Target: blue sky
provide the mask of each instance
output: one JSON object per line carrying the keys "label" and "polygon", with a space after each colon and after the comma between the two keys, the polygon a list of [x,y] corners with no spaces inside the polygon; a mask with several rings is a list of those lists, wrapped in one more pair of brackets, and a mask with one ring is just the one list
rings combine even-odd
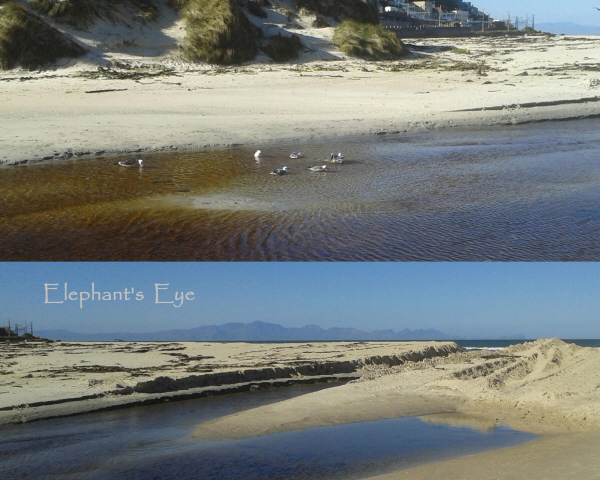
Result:
{"label": "blue sky", "polygon": [[585,25],[600,26],[600,12],[593,7],[600,7],[600,0],[586,0],[566,1],[550,0],[546,1],[542,0],[470,0],[473,5],[491,15],[497,19],[506,19],[509,12],[513,21],[516,16],[523,19],[528,13],[530,18],[535,13],[535,23],[558,22],[571,22]]}
{"label": "blue sky", "polygon": [[[2,263],[0,267],[0,323],[33,321],[35,329],[65,329],[81,332],[138,332],[188,328],[204,325],[261,320],[290,327],[317,324],[324,328],[336,326],[357,328],[362,330],[435,328],[450,335],[468,338],[485,338],[523,334],[529,337],[600,338],[600,264],[594,263]],[[130,291],[143,292],[144,300],[137,300],[130,294],[130,300],[81,300],[80,292],[92,293],[91,283],[98,292]],[[161,284],[158,301],[176,303],[156,303],[156,284]],[[64,282],[68,292],[74,300],[64,300]]]}

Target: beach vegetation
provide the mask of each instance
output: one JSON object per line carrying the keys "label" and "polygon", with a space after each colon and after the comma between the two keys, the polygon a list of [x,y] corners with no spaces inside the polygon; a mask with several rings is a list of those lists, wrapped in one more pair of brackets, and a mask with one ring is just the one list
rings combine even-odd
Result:
{"label": "beach vegetation", "polygon": [[317,15],[315,19],[312,23],[312,27],[317,28],[326,28],[331,26],[326,20],[325,18],[319,15]]}
{"label": "beach vegetation", "polygon": [[267,15],[268,16],[266,12],[258,2],[251,0],[249,0],[246,5],[249,13],[254,16],[261,18],[267,18]]}
{"label": "beach vegetation", "polygon": [[123,6],[138,10],[133,17],[145,22],[154,21],[159,17],[159,9],[153,0],[29,0],[30,2],[37,11],[52,18],[53,20],[71,25],[79,29],[85,30],[95,23],[99,19],[103,19],[115,22],[120,18],[116,14],[116,7]]}
{"label": "beach vegetation", "polygon": [[147,3],[149,4],[141,5],[139,11],[134,15],[137,19],[144,23],[154,22],[158,20],[160,13],[159,9],[156,5],[152,3]]}
{"label": "beach vegetation", "polygon": [[380,25],[375,25],[366,23],[362,23],[352,20],[346,20],[339,25],[334,31],[333,40],[334,44],[344,53],[348,55],[368,60],[391,60],[399,58],[405,55],[407,51],[400,39],[392,32],[388,31]]}
{"label": "beach vegetation", "polygon": [[329,17],[339,22],[348,19],[352,19],[362,23],[369,23],[375,25],[379,23],[378,12],[377,8],[374,3],[368,0],[299,0],[295,5],[297,10],[303,9],[321,16]]}
{"label": "beach vegetation", "polygon": [[67,36],[52,27],[35,15],[29,12],[21,5],[15,2],[10,2],[3,5],[0,9],[0,69],[11,69],[17,67],[21,67],[32,70],[55,62],[60,58],[68,57],[73,58],[83,55],[86,51],[82,46],[76,43]]}
{"label": "beach vegetation", "polygon": [[464,48],[453,48],[451,51],[451,53],[460,54],[468,54],[470,53],[468,49]]}
{"label": "beach vegetation", "polygon": [[265,44],[262,46],[262,50],[273,60],[277,62],[286,62],[297,58],[301,49],[304,47],[298,35],[284,36],[280,34],[268,37],[267,38]]}
{"label": "beach vegetation", "polygon": [[66,23],[81,29],[89,27],[98,18],[102,18],[102,14],[97,3],[92,0],[70,0],[66,1],[56,0],[30,0],[31,5],[39,12],[48,16],[56,21]]}
{"label": "beach vegetation", "polygon": [[250,22],[235,0],[173,0],[182,13],[186,26],[186,34],[182,48],[184,56],[190,60],[222,65],[240,64],[253,59],[258,54],[258,40],[262,32]]}

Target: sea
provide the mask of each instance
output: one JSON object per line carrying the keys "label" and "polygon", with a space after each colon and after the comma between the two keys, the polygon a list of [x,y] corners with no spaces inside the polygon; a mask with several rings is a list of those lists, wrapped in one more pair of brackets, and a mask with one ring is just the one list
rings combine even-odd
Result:
{"label": "sea", "polygon": [[[135,154],[144,160],[146,168],[119,166],[117,161],[132,158],[111,156],[0,168],[0,261],[189,261],[600,261],[600,132],[594,119],[465,130],[459,129],[356,137],[306,143],[291,142],[187,152],[163,152]],[[326,163],[332,152],[344,154],[344,164]],[[270,175],[275,168],[289,167],[288,175]],[[309,166],[328,165],[327,172],[311,172]],[[264,152],[258,160],[252,155],[258,146]],[[290,159],[291,151],[301,151],[302,158]]]}

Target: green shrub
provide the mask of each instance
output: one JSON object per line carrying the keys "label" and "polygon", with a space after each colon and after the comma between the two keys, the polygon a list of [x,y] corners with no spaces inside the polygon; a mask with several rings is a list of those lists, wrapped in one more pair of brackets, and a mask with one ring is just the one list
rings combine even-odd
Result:
{"label": "green shrub", "polygon": [[272,59],[277,62],[283,62],[292,60],[298,57],[299,53],[303,46],[298,35],[293,35],[289,37],[278,34],[267,38],[266,43],[262,48],[265,53]]}
{"label": "green shrub", "polygon": [[531,27],[527,26],[528,27],[524,27],[521,31],[525,33],[530,34],[539,33],[539,31],[537,31]]}
{"label": "green shrub", "polygon": [[20,4],[11,2],[4,5],[0,10],[0,68],[5,69],[11,69],[19,66],[29,69],[35,69],[54,62],[60,58],[67,57],[77,57],[85,53],[85,49],[57,30],[51,27],[38,17],[30,13]]}
{"label": "green shrub", "polygon": [[451,50],[452,53],[459,54],[468,54],[470,53],[468,49],[460,48],[455,48]]}
{"label": "green shrub", "polygon": [[374,3],[369,0],[299,0],[296,4],[296,10],[305,9],[319,15],[331,17],[337,21],[341,21],[347,19],[353,19],[359,22],[364,23],[379,24],[377,8]]}
{"label": "green shrub", "polygon": [[183,7],[183,14],[186,25],[186,34],[183,47],[184,55],[189,59],[194,61],[198,60],[223,65],[239,64],[254,58],[258,52],[258,43],[259,29],[251,23],[237,4],[236,0],[187,0]]}
{"label": "green shrub", "polygon": [[380,25],[376,25],[360,23],[353,20],[346,20],[337,27],[334,32],[333,39],[334,44],[345,54],[369,60],[390,60],[399,58],[406,54],[406,50],[403,44],[395,34],[386,30]]}

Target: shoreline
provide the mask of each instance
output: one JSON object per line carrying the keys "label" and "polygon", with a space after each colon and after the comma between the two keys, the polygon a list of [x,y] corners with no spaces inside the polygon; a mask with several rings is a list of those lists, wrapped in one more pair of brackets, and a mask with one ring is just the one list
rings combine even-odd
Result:
{"label": "shoreline", "polygon": [[[339,138],[424,132],[440,129],[464,129],[600,117],[600,59],[594,56],[600,43],[600,37],[559,37],[541,36],[517,38],[460,38],[415,40],[411,58],[397,62],[368,62],[357,60],[314,61],[292,65],[253,64],[234,68],[203,67],[188,71],[189,66],[165,70],[165,76],[134,79],[111,78],[111,69],[99,73],[82,64],[40,73],[13,71],[0,73],[2,83],[0,123],[2,130],[0,164],[13,165],[106,155],[227,148],[236,146],[259,147],[276,143],[312,142]],[[450,47],[466,49],[468,54],[451,53]],[[139,68],[149,73],[152,64],[145,63]]]}
{"label": "shoreline", "polygon": [[[321,344],[266,344],[190,342],[76,342],[12,348],[2,345],[11,372],[4,372],[1,397],[0,422],[10,429],[10,424],[111,409],[197,397],[201,389],[236,389],[241,375],[246,377],[246,389],[253,390],[288,371],[289,382],[311,380],[303,369],[313,369],[320,381],[331,381],[335,369],[345,369],[356,378],[345,384],[229,415],[198,424],[189,439],[195,441],[233,440],[316,427],[400,417],[419,417],[428,422],[485,430],[501,425],[537,435],[537,439],[523,444],[456,459],[427,464],[378,476],[372,480],[429,479],[438,475],[457,480],[485,478],[491,474],[498,479],[547,479],[592,478],[600,466],[596,453],[600,439],[600,391],[597,384],[597,372],[600,365],[600,348],[582,347],[553,338],[513,345],[501,351],[461,351],[453,342],[325,342]],[[66,402],[77,392],[109,395]],[[40,398],[47,403],[38,407],[14,404]],[[211,374],[219,385],[199,387]],[[210,368],[213,372],[191,372]],[[134,390],[129,396],[123,389]]]}
{"label": "shoreline", "polygon": [[366,365],[398,365],[459,351],[459,347],[452,342],[335,342],[286,344],[186,342],[30,342],[22,344],[0,344],[0,351],[7,360],[0,379],[0,425],[33,421],[105,410],[158,403],[288,385],[345,381],[360,377],[360,369]]}

